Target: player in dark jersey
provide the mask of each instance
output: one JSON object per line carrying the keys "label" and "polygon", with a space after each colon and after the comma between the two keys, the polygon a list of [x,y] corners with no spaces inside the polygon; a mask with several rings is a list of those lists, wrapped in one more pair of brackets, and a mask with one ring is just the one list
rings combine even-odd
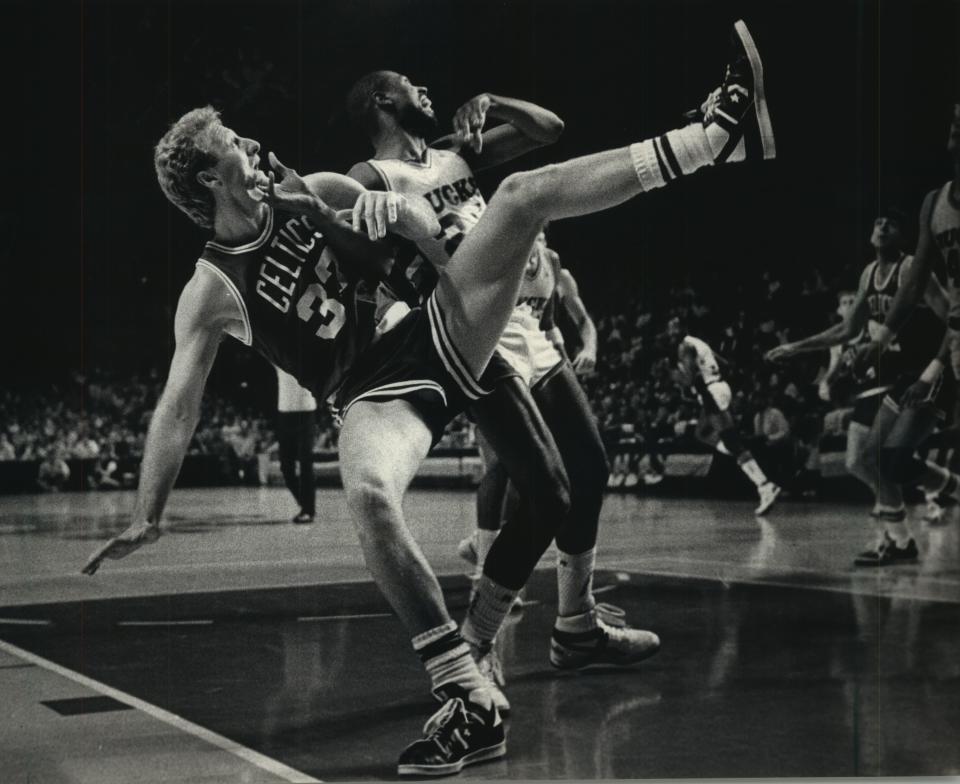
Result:
{"label": "player in dark jersey", "polygon": [[[409,532],[402,513],[402,499],[421,462],[454,413],[486,392],[479,382],[511,314],[534,241],[547,221],[605,210],[706,166],[775,155],[764,93],[760,58],[744,24],[737,22],[732,57],[721,86],[710,95],[691,124],[653,139],[505,178],[475,228],[463,238],[424,308],[416,308],[377,338],[357,302],[361,280],[383,277],[383,266],[360,260],[367,246],[354,248],[326,201],[342,205],[324,177],[304,179],[274,163],[282,179],[269,201],[303,218],[274,222],[271,207],[258,200],[258,145],[223,128],[211,109],[185,115],[159,144],[156,157],[158,173],[167,196],[202,225],[214,228],[224,260],[219,273],[199,272],[180,299],[176,323],[177,342],[167,386],[151,425],[136,509],[138,521],[92,556],[84,571],[93,572],[105,557],[120,557],[159,537],[159,516],[196,423],[203,384],[224,332],[249,343],[321,398],[336,386],[344,418],[339,443],[341,476],[369,571],[407,628],[443,706],[424,727],[424,736],[401,753],[398,773],[442,775],[506,753],[503,726],[484,680],[444,605],[439,583]],[[351,223],[382,239],[390,226],[415,241],[442,228],[423,200],[367,191],[357,184]],[[333,250],[326,261],[319,247],[326,238]],[[338,262],[337,255],[348,255],[356,264]],[[319,237],[305,233],[319,224]],[[595,637],[596,622],[583,638]],[[249,288],[233,292],[239,280]],[[237,261],[246,255],[250,268]]]}
{"label": "player in dark jersey", "polygon": [[[949,309],[946,333],[937,353],[903,397],[905,408],[916,409],[917,424],[905,432],[894,432],[884,444],[882,456],[889,464],[891,475],[902,482],[920,482],[928,492],[936,492],[955,499],[960,498],[960,476],[939,465],[919,459],[914,452],[928,431],[940,408],[956,406],[955,382],[960,378],[960,102],[954,107],[946,144],[954,170],[952,179],[926,195],[920,213],[918,242],[914,262],[906,273],[899,291],[888,309],[885,320],[871,340],[859,348],[857,362],[860,367],[882,366],[891,346],[901,341],[903,332],[909,329],[914,319],[914,310],[933,279],[933,269],[942,263],[945,274],[944,282]],[[917,559],[916,547],[890,536],[879,545],[873,562],[877,565]],[[941,389],[954,387],[935,404],[938,385]],[[951,369],[950,376],[944,378],[947,363]]]}
{"label": "player in dark jersey", "polygon": [[[916,411],[902,409],[900,399],[922,369],[917,363],[925,363],[931,349],[922,345],[930,340],[930,326],[926,319],[917,319],[901,337],[902,341],[892,346],[886,360],[862,375],[854,401],[854,409],[847,431],[847,470],[871,489],[876,499],[871,515],[878,524],[877,541],[855,559],[856,565],[872,565],[877,552],[890,549],[886,541],[900,542],[900,550],[917,555],[905,525],[906,514],[900,484],[894,479],[880,450],[892,433],[916,428]],[[812,336],[774,348],[765,355],[768,361],[782,361],[800,353],[844,345],[849,346],[841,362],[851,374],[857,348],[877,333],[914,259],[903,252],[903,225],[906,217],[899,210],[890,209],[876,218],[870,238],[877,257],[864,268],[852,307],[842,322]],[[942,318],[946,316],[946,296],[934,279],[930,281],[926,295],[928,306]]]}

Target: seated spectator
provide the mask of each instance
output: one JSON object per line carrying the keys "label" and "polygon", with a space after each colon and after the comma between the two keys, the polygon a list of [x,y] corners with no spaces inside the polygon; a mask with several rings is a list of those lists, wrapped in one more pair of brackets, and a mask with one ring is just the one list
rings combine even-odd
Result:
{"label": "seated spectator", "polygon": [[65,459],[65,449],[61,446],[48,451],[47,455],[40,464],[37,482],[41,489],[48,492],[56,492],[62,489],[70,479],[71,473]]}

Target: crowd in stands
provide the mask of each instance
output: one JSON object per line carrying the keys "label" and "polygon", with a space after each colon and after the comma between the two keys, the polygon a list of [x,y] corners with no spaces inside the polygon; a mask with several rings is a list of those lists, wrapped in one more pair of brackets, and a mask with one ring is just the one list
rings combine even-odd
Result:
{"label": "crowd in stands", "polygon": [[[583,380],[612,458],[611,487],[658,483],[669,454],[708,451],[693,436],[700,408],[694,392],[677,382],[677,344],[686,333],[707,341],[719,357],[724,377],[734,393],[730,411],[772,477],[805,493],[817,468],[818,451],[824,416],[838,405],[822,398],[817,383],[826,358],[815,354],[802,361],[776,367],[764,362],[762,354],[776,345],[820,330],[837,321],[837,280],[828,285],[814,269],[788,284],[771,274],[741,281],[731,292],[729,282],[701,281],[701,286],[678,285],[658,294],[655,304],[639,299],[617,313],[597,316],[598,346],[597,373]],[[847,270],[844,281],[856,274]],[[724,292],[720,298],[710,292]]]}
{"label": "crowd in stands", "polygon": [[[697,286],[677,285],[658,296],[654,306],[642,297],[613,313],[594,312],[599,348],[596,372],[582,379],[611,454],[613,487],[659,482],[670,454],[706,451],[693,436],[699,408],[694,394],[676,379],[676,345],[684,333],[705,339],[719,356],[733,392],[732,412],[743,433],[774,476],[785,482],[816,468],[816,456],[825,414],[838,407],[821,399],[816,383],[823,356],[784,366],[771,366],[762,360],[763,353],[777,344],[823,328],[836,320],[836,282],[829,286],[813,271],[788,285],[770,274],[726,288],[723,298],[709,295],[719,289],[706,281]],[[162,388],[162,373],[155,371],[143,377],[92,371],[40,392],[35,389],[0,388],[0,461],[38,461],[40,486],[49,490],[64,486],[70,474],[70,460],[95,461],[95,469],[86,473],[89,487],[114,487],[134,485],[151,413]],[[274,411],[240,406],[223,396],[207,393],[189,454],[219,457],[225,482],[250,480],[257,457],[275,450]],[[450,425],[440,447],[471,448],[475,443],[472,425],[461,415]],[[321,453],[336,450],[337,429],[331,415],[320,412],[316,447]]]}

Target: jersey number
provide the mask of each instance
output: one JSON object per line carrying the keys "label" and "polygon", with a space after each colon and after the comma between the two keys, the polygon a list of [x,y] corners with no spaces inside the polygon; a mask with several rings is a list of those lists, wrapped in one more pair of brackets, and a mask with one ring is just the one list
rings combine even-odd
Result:
{"label": "jersey number", "polygon": [[465,225],[458,215],[451,213],[447,213],[439,218],[439,223],[441,227],[441,232],[434,238],[440,241],[444,241],[444,249],[448,257],[452,257],[463,240],[465,236]]}
{"label": "jersey number", "polygon": [[303,321],[309,322],[316,313],[321,316],[322,322],[315,334],[324,339],[334,339],[345,323],[346,311],[344,306],[339,300],[329,297],[324,285],[330,278],[333,256],[329,248],[324,248],[314,270],[319,282],[309,284],[297,303],[297,314]]}

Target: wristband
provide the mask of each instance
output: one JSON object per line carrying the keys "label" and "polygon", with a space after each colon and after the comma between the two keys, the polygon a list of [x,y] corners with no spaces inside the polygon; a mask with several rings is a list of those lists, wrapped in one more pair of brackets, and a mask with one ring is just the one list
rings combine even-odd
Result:
{"label": "wristband", "polygon": [[935,382],[944,368],[943,362],[937,358],[934,358],[920,376],[920,381],[930,385]]}

